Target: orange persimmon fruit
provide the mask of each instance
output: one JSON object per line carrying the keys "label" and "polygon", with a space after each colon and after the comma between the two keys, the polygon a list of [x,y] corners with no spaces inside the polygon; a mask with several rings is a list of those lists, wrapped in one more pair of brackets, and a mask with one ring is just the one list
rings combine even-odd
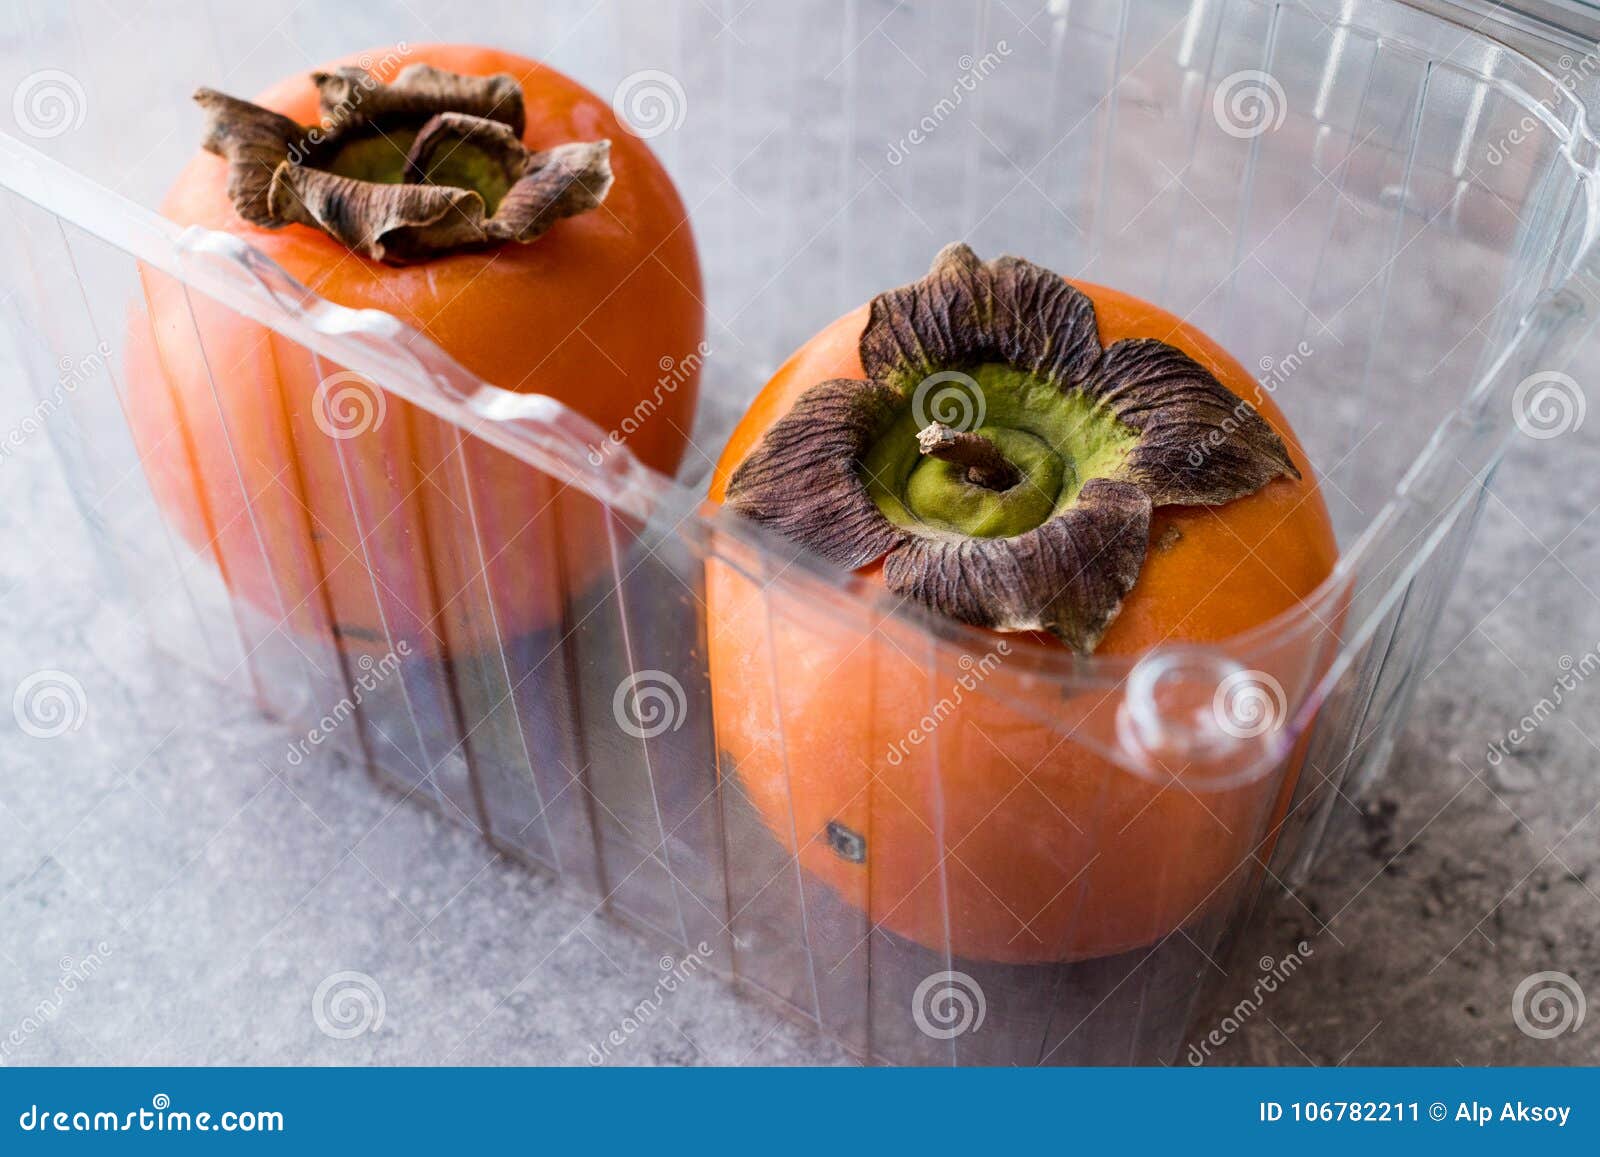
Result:
{"label": "orange persimmon fruit", "polygon": [[[206,148],[185,167],[160,208],[171,221],[239,236],[321,297],[344,307],[384,311],[424,334],[473,375],[507,391],[551,395],[606,432],[628,431],[627,446],[643,463],[670,474],[682,455],[695,403],[704,320],[699,265],[685,209],[664,168],[600,97],[539,62],[484,47],[417,44],[362,54],[280,82],[249,103],[203,89],[196,98],[208,113]],[[498,639],[551,627],[564,591],[600,573],[603,551],[572,548],[604,537],[601,508],[523,463],[148,267],[140,271],[146,308],[132,323],[128,393],[131,426],[156,498],[186,542],[220,568],[232,596],[305,636],[330,631],[344,651],[375,651],[402,637],[433,656],[492,647]],[[690,369],[663,380],[668,361]]]}
{"label": "orange persimmon fruit", "polygon": [[[1294,770],[1217,790],[1134,774],[1072,736],[1074,727],[1117,697],[1065,691],[1053,677],[1002,679],[1010,648],[1040,644],[1104,656],[1138,656],[1161,644],[1225,641],[1302,604],[1330,574],[1337,556],[1330,520],[1302,447],[1272,398],[1215,341],[1164,311],[1116,290],[1073,282],[1012,257],[984,264],[963,246],[948,247],[924,280],[882,296],[830,324],[779,368],[732,434],[713,477],[710,496],[904,598],[992,632],[996,651],[933,664],[910,630],[848,628],[723,562],[708,567],[709,657],[716,731],[728,778],[807,873],[840,895],[871,926],[965,959],[1021,964],[1097,958],[1151,943],[1212,911],[1286,804]],[[1257,660],[1286,683],[1306,668],[1308,643],[1300,635]]]}

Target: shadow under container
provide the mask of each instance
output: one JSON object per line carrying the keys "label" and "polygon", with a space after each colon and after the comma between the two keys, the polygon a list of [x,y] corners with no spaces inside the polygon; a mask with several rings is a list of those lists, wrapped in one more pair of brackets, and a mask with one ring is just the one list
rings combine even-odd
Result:
{"label": "shadow under container", "polygon": [[[1163,647],[1135,660],[1079,658],[934,619],[703,503],[703,461],[673,480],[643,469],[575,413],[481,383],[394,319],[323,302],[233,238],[177,229],[113,191],[128,146],[105,105],[77,134],[0,139],[0,198],[14,344],[104,566],[104,588],[161,649],[197,664],[301,733],[289,759],[351,764],[443,813],[870,1060],[924,1065],[1171,1062],[1264,880],[1295,879],[1386,761],[1494,466],[1509,436],[1549,434],[1581,399],[1566,363],[1593,321],[1595,156],[1576,79],[1537,66],[1572,47],[1514,19],[1448,3],[1088,1],[979,5],[976,29],[860,5],[795,4],[738,18],[739,53],[709,51],[723,17],[696,3],[546,11],[554,36],[518,44],[605,93],[646,71],[666,71],[689,96],[692,121],[656,142],[697,215],[712,321],[697,442],[710,453],[776,363],[831,315],[918,274],[953,237],[1147,297],[1204,328],[1262,376],[1315,463],[1343,551],[1337,571],[1302,608],[1224,644]],[[141,472],[140,444],[191,420],[178,407],[213,405],[234,449],[255,414],[223,388],[129,416],[151,286],[186,298],[200,358],[243,316],[314,371],[282,386],[289,445],[328,436],[306,417],[315,385],[339,374],[366,385],[385,417],[273,491],[248,493],[220,471],[195,499],[229,515],[196,545]],[[164,58],[88,28],[30,32],[77,77],[124,75]],[[459,36],[501,42],[511,26],[490,8],[460,14]],[[138,111],[172,130],[171,173],[191,122],[177,100]],[[404,10],[379,4],[363,18],[375,44],[408,27]],[[193,48],[179,73],[214,76],[226,39]],[[393,443],[383,475],[356,461],[360,437]],[[309,31],[311,57],[350,48],[331,32]],[[523,507],[488,501],[523,477]]]}

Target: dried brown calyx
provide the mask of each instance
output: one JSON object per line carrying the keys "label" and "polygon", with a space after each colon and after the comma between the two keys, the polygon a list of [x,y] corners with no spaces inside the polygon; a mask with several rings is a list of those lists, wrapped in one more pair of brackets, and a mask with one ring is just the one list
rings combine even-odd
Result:
{"label": "dried brown calyx", "polygon": [[1220,505],[1252,493],[1277,477],[1300,477],[1283,442],[1256,410],[1183,352],[1158,340],[1135,339],[1101,347],[1093,302],[1060,276],[1015,257],[983,262],[963,244],[941,251],[926,278],[875,298],[858,349],[868,380],[835,379],[814,386],[773,426],[729,480],[727,504],[850,570],[882,560],[888,588],[963,622],[1005,631],[1048,631],[1079,653],[1092,652],[1139,576],[1149,546],[1151,511],[1161,505]]}
{"label": "dried brown calyx", "polygon": [[466,76],[412,63],[386,85],[357,67],[313,74],[322,114],[321,125],[305,127],[282,115],[207,88],[194,95],[208,116],[204,147],[229,161],[228,192],[237,211],[247,221],[271,229],[298,222],[321,230],[360,254],[393,264],[416,262],[449,253],[536,239],[557,220],[593,209],[604,200],[612,184],[609,141],[577,142],[535,152],[522,145],[525,115],[521,86],[512,75]]}

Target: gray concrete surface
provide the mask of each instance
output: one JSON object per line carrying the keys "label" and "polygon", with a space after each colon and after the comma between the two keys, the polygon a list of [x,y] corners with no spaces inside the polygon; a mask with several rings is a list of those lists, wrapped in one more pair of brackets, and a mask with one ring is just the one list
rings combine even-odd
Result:
{"label": "gray concrete surface", "polygon": [[[618,1025],[660,975],[658,948],[486,848],[475,836],[376,789],[358,772],[286,766],[283,732],[240,699],[149,648],[105,598],[92,550],[46,438],[34,437],[0,464],[0,877],[0,1063],[587,1063],[591,1046]],[[1549,442],[1518,441],[1499,475],[1388,774],[1365,799],[1346,803],[1315,877],[1297,892],[1269,891],[1251,922],[1220,995],[1196,1023],[1195,1040],[1219,1034],[1208,1063],[1321,1064],[1600,1064],[1600,1013],[1548,1040],[1520,1028],[1512,1000],[1528,977],[1555,972],[1600,998],[1600,686],[1582,683],[1497,767],[1485,750],[1549,698],[1565,668],[1600,646],[1600,487],[1594,468],[1600,420]],[[661,1017],[611,1052],[616,1064],[851,1064],[849,1055],[710,979],[695,979],[670,997]],[[40,670],[70,671],[83,690],[81,726],[49,739],[24,734],[6,705],[21,683]],[[382,1023],[345,1038],[316,993],[340,973],[364,973],[382,993]],[[1280,962],[1303,941],[1311,948],[1291,983],[1248,1005],[1265,957]],[[377,996],[355,984],[341,1008],[372,1026]],[[0,396],[13,405],[15,369],[0,362]]]}
{"label": "gray concrete surface", "polygon": [[[1579,1028],[1544,1040],[1519,1030],[1512,1009],[1518,986],[1537,972],[1563,972],[1594,1000],[1600,969],[1600,694],[1591,677],[1569,692],[1560,683],[1600,642],[1600,493],[1584,465],[1596,454],[1596,432],[1588,426],[1550,442],[1519,441],[1499,473],[1475,545],[1444,615],[1413,713],[1387,774],[1358,809],[1352,807],[1308,888],[1265,903],[1239,952],[1241,970],[1218,1001],[1217,1019],[1252,986],[1257,956],[1279,956],[1304,935],[1316,945],[1301,982],[1286,986],[1217,1056],[1242,1063],[1479,1064],[1563,1065],[1600,1063],[1600,1034],[1590,1015]],[[1540,710],[1541,701],[1555,710],[1496,767],[1485,750]]]}
{"label": "gray concrete surface", "polygon": [[[656,946],[599,918],[583,919],[588,907],[493,853],[468,833],[374,788],[357,772],[311,774],[285,766],[283,732],[185,667],[151,655],[95,593],[92,558],[47,444],[39,438],[0,468],[0,500],[11,548],[0,553],[0,680],[8,697],[24,675],[47,667],[75,673],[88,706],[81,728],[49,740],[22,734],[8,710],[0,716],[0,1036],[22,1028],[4,1063],[585,1063],[590,1045],[616,1025],[659,975]],[[1577,658],[1600,642],[1600,491],[1593,483],[1594,425],[1546,443],[1520,442],[1501,472],[1390,771],[1360,811],[1348,806],[1315,879],[1297,894],[1268,894],[1238,951],[1234,975],[1196,1032],[1225,1027],[1211,1063],[1564,1064],[1600,1062],[1600,1028],[1593,1020],[1552,1040],[1526,1036],[1512,1018],[1513,991],[1532,973],[1558,971],[1596,992],[1600,781],[1600,687],[1581,685],[1513,756],[1491,768],[1484,750],[1552,692],[1563,655]],[[845,1054],[712,980],[694,980],[673,996],[663,1017],[615,1051],[611,1063],[851,1063]],[[379,1030],[342,1040],[320,1031],[311,1007],[319,983],[345,969],[378,978],[385,1006]],[[1255,982],[1257,957],[1283,958],[1303,938],[1313,947],[1300,973],[1229,1030],[1223,1020]],[[87,981],[62,986],[92,953],[102,958]]]}

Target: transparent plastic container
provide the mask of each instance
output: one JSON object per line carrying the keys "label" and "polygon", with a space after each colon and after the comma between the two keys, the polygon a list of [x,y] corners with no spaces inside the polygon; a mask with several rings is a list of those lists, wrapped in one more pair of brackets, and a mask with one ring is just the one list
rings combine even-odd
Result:
{"label": "transparent plastic container", "polygon": [[[1551,26],[1483,5],[1352,0],[1008,0],[933,21],[913,7],[861,3],[195,4],[120,26],[98,7],[10,0],[14,131],[0,138],[6,304],[31,412],[55,443],[105,565],[105,586],[166,650],[283,719],[300,759],[350,765],[480,831],[488,840],[872,1060],[902,1063],[1146,1063],[1170,1060],[1262,882],[1305,870],[1340,796],[1353,797],[1383,767],[1502,445],[1552,419],[1566,357],[1592,321],[1595,148],[1581,100],[1595,63]],[[918,612],[702,501],[710,465],[741,408],[792,349],[833,317],[922,270],[953,239],[1142,295],[1196,323],[1269,382],[1318,469],[1343,552],[1336,572],[1303,607],[1225,645],[1163,647],[1137,660],[1079,659],[1018,640],[994,663],[995,637]],[[241,94],[340,53],[407,40],[485,42],[545,60],[608,96],[645,76],[666,108],[651,142],[678,180],[701,246],[710,318],[700,422],[681,478],[654,475],[619,451],[591,459],[606,433],[556,403],[482,383],[393,318],[323,302],[233,237],[180,230],[150,211],[200,134],[189,92],[204,83]],[[202,552],[191,548],[154,501],[123,406],[138,353],[129,344],[155,285],[185,298],[201,357],[231,314],[246,316],[317,369],[310,385],[285,382],[284,445],[303,455],[316,438],[303,394],[333,374],[360,375],[387,417],[362,436],[395,440],[388,474],[360,470],[352,440],[317,443],[324,475],[252,494],[218,475],[199,499],[229,516]],[[732,587],[750,600],[736,622],[754,680],[740,691],[787,774],[829,712],[831,663],[896,722],[924,703],[933,726],[881,735],[841,726],[829,749],[868,795],[876,833],[761,811],[720,741],[706,656]],[[1063,881],[1047,917],[1005,909],[1027,951],[987,951],[968,931],[986,865],[962,860],[962,843],[993,812],[1055,857]],[[1106,933],[1126,881],[1093,865],[1118,853],[1146,807],[1209,815],[1238,862],[1196,888],[1191,848],[1152,840],[1139,846],[1137,886],[1172,920]],[[1002,717],[1007,750],[1051,752],[1043,773],[1077,777],[1074,815],[1037,796],[1028,766],[985,799],[958,776]],[[229,588],[284,567],[306,567],[326,596],[291,606]],[[509,471],[526,476],[526,525],[510,528],[484,493]],[[1219,727],[1216,692],[1245,685],[1262,726]],[[499,574],[495,546],[537,535],[537,573]],[[913,898],[878,887],[886,861],[922,868]],[[229,432],[268,417],[215,390]],[[852,863],[859,886],[824,882],[817,854]],[[340,643],[335,623],[380,623],[362,648]],[[926,819],[913,838],[887,817],[898,806]],[[424,520],[391,517],[422,486]]]}

